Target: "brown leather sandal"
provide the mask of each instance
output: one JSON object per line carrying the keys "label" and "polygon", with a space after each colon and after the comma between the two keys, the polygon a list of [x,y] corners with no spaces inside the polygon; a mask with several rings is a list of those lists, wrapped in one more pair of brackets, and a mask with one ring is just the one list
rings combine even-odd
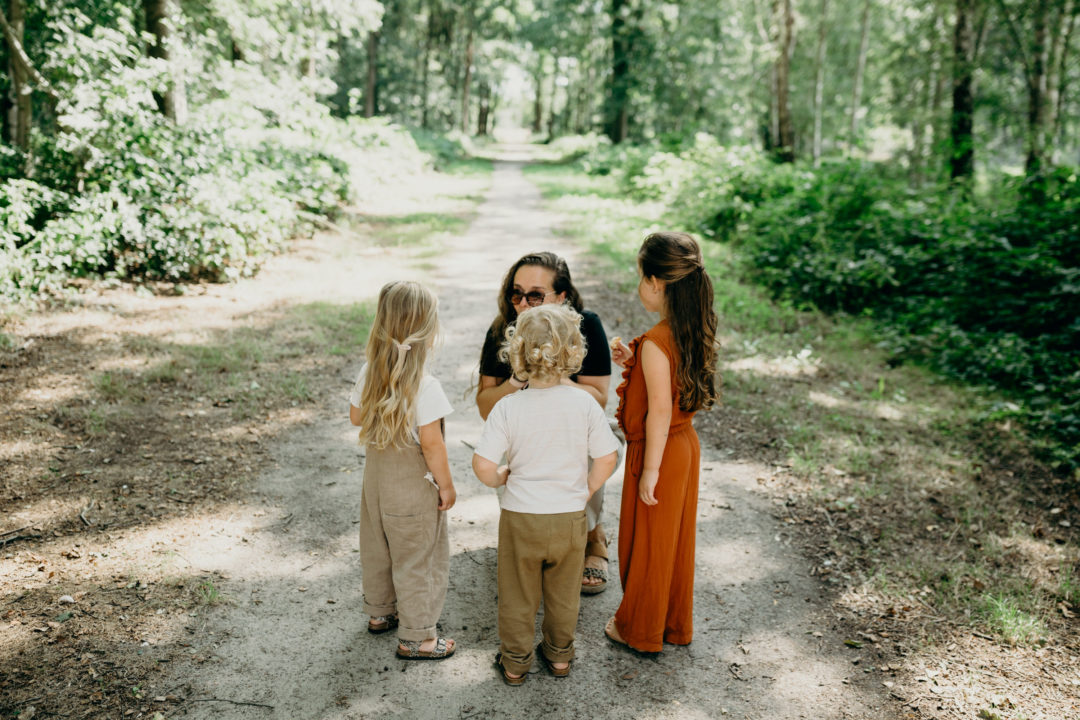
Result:
{"label": "brown leather sandal", "polygon": [[497,653],[495,657],[495,664],[499,670],[503,680],[507,685],[514,686],[519,686],[525,683],[527,675],[524,673],[519,676],[515,677],[509,674],[505,667],[502,664],[502,653]]}

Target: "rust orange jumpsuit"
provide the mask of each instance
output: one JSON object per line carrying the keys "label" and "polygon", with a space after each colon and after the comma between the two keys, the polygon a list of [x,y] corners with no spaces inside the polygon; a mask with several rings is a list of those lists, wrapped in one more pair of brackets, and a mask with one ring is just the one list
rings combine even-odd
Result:
{"label": "rust orange jumpsuit", "polygon": [[[616,416],[628,443],[621,505],[618,544],[619,568],[624,597],[615,615],[616,630],[632,648],[647,652],[661,652],[664,642],[680,645],[691,643],[695,544],[700,454],[698,437],[691,423],[693,415],[680,409],[675,375],[679,356],[670,327],[666,321],[662,321],[630,343],[632,356],[624,366],[623,381],[617,390],[620,401]],[[655,494],[658,504],[649,507],[638,498],[638,484],[642,473],[645,449],[645,420],[648,409],[646,384],[640,362],[640,348],[645,339],[652,341],[667,355],[671,367],[672,415],[669,434],[662,458]]]}

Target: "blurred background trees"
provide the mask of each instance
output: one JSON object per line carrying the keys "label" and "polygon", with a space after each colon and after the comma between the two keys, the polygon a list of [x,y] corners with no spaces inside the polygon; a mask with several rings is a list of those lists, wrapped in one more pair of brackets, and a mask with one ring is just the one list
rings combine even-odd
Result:
{"label": "blurred background trees", "polygon": [[1058,460],[1075,468],[1080,457],[1080,182],[1080,66],[1075,49],[1080,0],[431,0],[0,0],[0,298],[17,299],[61,290],[73,275],[144,280],[225,280],[249,273],[296,232],[335,213],[389,175],[408,171],[499,129],[526,128],[540,141],[560,146],[587,171],[613,175],[629,196],[665,201],[672,225],[740,245],[748,277],[796,304],[873,317],[897,359],[914,358],[954,375],[1013,393],[1001,417],[1021,416],[1053,436]]}

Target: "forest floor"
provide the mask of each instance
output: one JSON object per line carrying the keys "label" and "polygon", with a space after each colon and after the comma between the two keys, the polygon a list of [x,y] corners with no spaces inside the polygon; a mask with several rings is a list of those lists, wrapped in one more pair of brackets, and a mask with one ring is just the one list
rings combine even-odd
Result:
{"label": "forest floor", "polygon": [[[482,426],[471,397],[481,343],[504,269],[524,252],[548,248],[567,256],[587,303],[605,322],[609,335],[634,336],[652,324],[631,291],[635,268],[589,252],[565,237],[567,217],[548,207],[520,167],[532,157],[525,148],[505,148],[493,174],[434,175],[380,192],[342,216],[339,232],[319,232],[237,285],[140,288],[94,283],[75,304],[7,319],[0,363],[0,718],[497,718],[912,718],[1059,719],[1079,716],[1076,629],[1067,603],[1048,643],[1011,645],[958,626],[928,642],[924,628],[939,621],[915,593],[888,605],[845,580],[834,537],[873,532],[853,506],[821,512],[805,479],[778,453],[766,418],[734,401],[699,418],[703,449],[693,644],[646,658],[609,644],[601,630],[620,600],[617,580],[603,595],[582,598],[577,660],[569,680],[558,681],[535,669],[522,688],[505,687],[496,673],[495,558],[498,501],[470,473],[471,448]],[[419,278],[438,292],[445,340],[433,368],[457,409],[446,426],[459,503],[450,511],[451,582],[440,630],[460,643],[455,658],[437,664],[396,660],[393,637],[365,633],[357,546],[362,454],[347,418],[347,395],[357,371],[376,292],[390,278]],[[731,374],[759,371],[756,403],[780,402],[780,395],[828,393],[837,379],[804,358],[781,357],[728,368]],[[620,479],[607,485],[606,525],[615,543]],[[881,512],[870,497],[858,496],[867,513]]]}

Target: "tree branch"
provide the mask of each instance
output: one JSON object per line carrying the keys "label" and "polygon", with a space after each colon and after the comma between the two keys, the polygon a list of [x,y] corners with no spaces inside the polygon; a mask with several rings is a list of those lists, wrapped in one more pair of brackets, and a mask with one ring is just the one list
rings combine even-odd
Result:
{"label": "tree branch", "polygon": [[1004,19],[1005,19],[1008,31],[1015,44],[1025,71],[1025,75],[1028,83],[1032,83],[1032,72],[1025,46],[1019,33],[1016,23],[1003,0],[996,0],[997,4]]}
{"label": "tree branch", "polygon": [[16,37],[13,29],[10,25],[3,10],[0,8],[0,26],[2,26],[3,33],[14,56],[27,73],[33,83],[37,85],[40,90],[54,99],[59,100],[59,96],[49,83],[33,66],[22,45]]}

